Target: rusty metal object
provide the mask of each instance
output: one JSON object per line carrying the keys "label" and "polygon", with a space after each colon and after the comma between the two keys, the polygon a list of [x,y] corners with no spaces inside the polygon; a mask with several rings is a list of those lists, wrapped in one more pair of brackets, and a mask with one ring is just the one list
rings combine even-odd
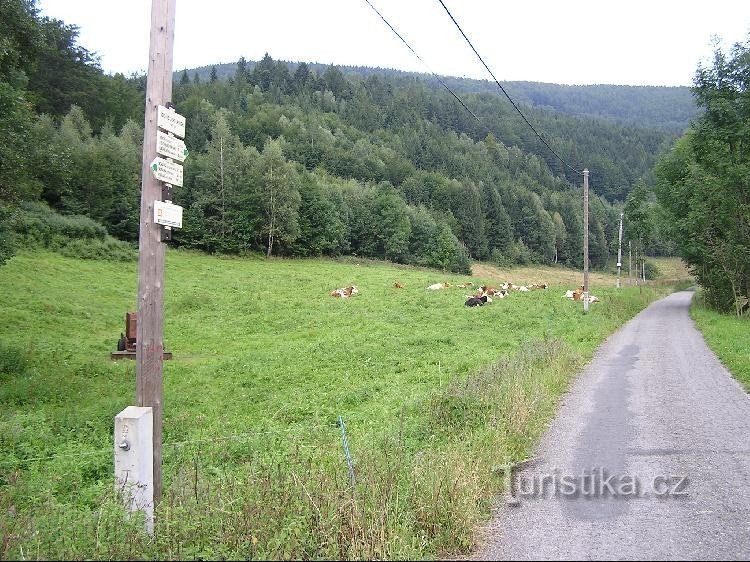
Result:
{"label": "rusty metal object", "polygon": [[[118,350],[111,352],[111,359],[136,359],[137,312],[127,312],[125,315],[125,332],[121,334],[120,340],[118,342]],[[172,359],[172,352],[163,351],[163,359],[166,360]]]}
{"label": "rusty metal object", "polygon": [[137,316],[137,312],[127,312],[125,316],[126,332],[125,331],[126,345],[126,351],[136,351]]}

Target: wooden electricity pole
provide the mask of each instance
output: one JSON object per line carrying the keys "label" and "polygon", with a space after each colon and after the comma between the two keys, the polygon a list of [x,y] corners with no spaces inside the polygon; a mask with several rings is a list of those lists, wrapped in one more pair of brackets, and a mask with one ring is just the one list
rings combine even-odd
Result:
{"label": "wooden electricity pole", "polygon": [[588,313],[589,307],[589,192],[589,188],[588,184],[589,176],[589,170],[584,168],[583,173],[584,178],[583,193],[583,252],[584,266],[583,289],[583,299],[584,313]]}
{"label": "wooden electricity pole", "polygon": [[617,282],[616,287],[619,289],[621,286],[621,278],[622,256],[622,248],[623,226],[623,221],[624,213],[621,212],[620,216],[619,233],[618,253],[617,264]]}
{"label": "wooden electricity pole", "polygon": [[628,272],[629,280],[629,285],[632,286],[632,243],[629,239],[628,243],[629,251],[629,274]]}
{"label": "wooden electricity pole", "polygon": [[151,407],[153,411],[153,470],[154,500],[158,501],[161,493],[163,361],[163,298],[165,247],[162,241],[162,227],[154,222],[154,201],[162,201],[162,183],[155,178],[150,168],[152,162],[156,157],[157,125],[158,105],[165,105],[171,100],[174,28],[176,0],[152,0],[149,62],[147,80],[143,150],[139,245],[136,364],[137,406]]}

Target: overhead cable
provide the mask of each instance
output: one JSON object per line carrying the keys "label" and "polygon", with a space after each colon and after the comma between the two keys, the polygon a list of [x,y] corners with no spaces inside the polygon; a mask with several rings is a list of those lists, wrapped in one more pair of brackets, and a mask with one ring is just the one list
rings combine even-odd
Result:
{"label": "overhead cable", "polygon": [[463,30],[442,0],[437,0],[446,12],[479,60],[493,79],[496,84],[525,122],[541,141],[560,162],[579,175],[583,173],[571,165],[558,154],[543,137],[526,117],[501,84],[497,79],[494,74],[466,35]]}

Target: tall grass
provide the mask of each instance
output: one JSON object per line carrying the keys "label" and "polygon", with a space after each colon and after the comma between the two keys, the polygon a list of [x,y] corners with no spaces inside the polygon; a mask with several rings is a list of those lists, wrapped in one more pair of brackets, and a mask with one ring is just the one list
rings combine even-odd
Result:
{"label": "tall grass", "polygon": [[706,305],[702,297],[702,293],[698,292],[694,298],[691,310],[691,316],[710,347],[729,371],[736,377],[748,392],[750,392],[750,314],[738,317],[734,314],[721,313]]}
{"label": "tall grass", "polygon": [[188,558],[306,559],[310,558],[373,559],[404,558],[468,550],[472,547],[474,526],[486,515],[500,483],[491,473],[494,466],[526,457],[554,409],[556,399],[583,359],[561,341],[534,342],[533,346],[432,393],[417,409],[425,414],[411,419],[407,433],[403,419],[393,419],[394,432],[383,434],[365,450],[355,450],[356,486],[351,486],[334,428],[328,432],[327,441],[310,453],[301,441],[291,443],[287,453],[279,451],[266,455],[236,451],[233,464],[216,469],[216,457],[227,456],[227,443],[204,442],[187,446],[174,458],[170,485],[156,511],[156,530],[153,538],[144,533],[142,520],[128,518],[121,510],[113,488],[108,486],[93,502],[94,510],[76,509],[47,502],[29,518],[16,514],[2,528],[3,556],[63,559]]}
{"label": "tall grass", "polygon": [[[108,360],[135,291],[135,265],[74,260],[49,253],[22,253],[0,271],[0,306],[7,314],[0,328],[2,379],[0,393],[0,514],[0,556],[16,558],[189,558],[419,558],[470,551],[475,529],[487,515],[501,484],[492,472],[496,465],[529,457],[569,380],[608,334],[668,288],[596,289],[602,300],[584,317],[578,304],[562,298],[563,287],[513,296],[481,309],[466,309],[462,290],[426,291],[428,283],[445,280],[455,284],[467,279],[419,269],[322,260],[225,260],[184,252],[168,252],[166,340],[176,359],[165,365],[164,496],[158,507],[155,537],[143,533],[142,523],[121,513],[112,480],[112,418],[132,401],[134,365]],[[357,485],[351,486],[335,420],[339,413],[346,420]],[[345,301],[328,298],[330,288],[356,283],[361,295]],[[407,289],[392,289],[394,278],[401,280]],[[279,287],[297,288],[280,294]]]}

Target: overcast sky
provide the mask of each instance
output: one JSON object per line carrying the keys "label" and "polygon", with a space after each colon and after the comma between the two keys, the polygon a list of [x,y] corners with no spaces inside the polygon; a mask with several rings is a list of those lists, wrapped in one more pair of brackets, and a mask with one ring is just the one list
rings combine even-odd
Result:
{"label": "overcast sky", "polygon": [[[712,36],[721,37],[724,46],[747,39],[750,31],[750,1],[746,0],[496,0],[443,0],[500,81],[522,80],[576,84],[690,85],[698,62],[707,61],[713,51]],[[424,68],[362,0],[177,0],[174,55],[174,70],[224,62],[235,62],[241,56],[258,61],[267,51],[274,59],[396,68],[424,72]],[[80,44],[98,54],[105,72],[144,72],[147,66],[151,0],[38,0],[41,13],[80,27]],[[487,75],[436,0],[370,0],[436,73],[485,79]]]}

